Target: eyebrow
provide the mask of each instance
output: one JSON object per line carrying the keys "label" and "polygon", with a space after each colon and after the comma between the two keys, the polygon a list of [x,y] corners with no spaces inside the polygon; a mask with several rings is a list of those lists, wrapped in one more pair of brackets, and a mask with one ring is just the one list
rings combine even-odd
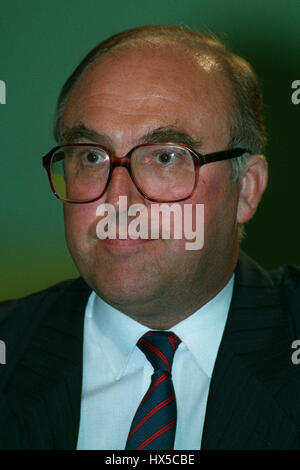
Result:
{"label": "eyebrow", "polygon": [[99,133],[93,130],[88,128],[81,123],[77,125],[67,129],[63,132],[62,136],[62,140],[64,144],[68,144],[75,143],[81,140],[87,140],[104,145],[111,145],[111,141],[107,135]]}
{"label": "eyebrow", "polygon": [[[182,130],[172,126],[167,128],[167,127],[162,127],[149,131],[143,136],[137,140],[136,145],[147,143],[172,142],[181,143],[190,147],[193,149],[198,150],[202,148],[202,141],[194,138],[190,135]],[[71,143],[75,143],[81,140],[88,140],[109,147],[113,147],[111,139],[107,135],[88,128],[81,123],[65,130],[62,137],[63,143],[67,144]]]}
{"label": "eyebrow", "polygon": [[181,143],[186,145],[196,150],[202,147],[202,141],[197,139],[197,140],[187,133],[175,127],[161,127],[148,132],[137,142],[141,144],[145,143],[170,142]]}

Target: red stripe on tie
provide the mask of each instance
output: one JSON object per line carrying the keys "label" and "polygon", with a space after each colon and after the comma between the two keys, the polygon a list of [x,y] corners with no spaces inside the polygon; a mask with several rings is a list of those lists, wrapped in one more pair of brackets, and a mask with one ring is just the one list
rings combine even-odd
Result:
{"label": "red stripe on tie", "polygon": [[174,352],[175,353],[176,348],[174,340],[174,337],[170,336],[168,339],[171,345]]}
{"label": "red stripe on tie", "polygon": [[173,393],[172,395],[155,406],[151,411],[147,413],[144,417],[135,427],[131,432],[129,435],[127,440],[129,440],[136,431],[153,415],[161,409],[170,403],[175,399],[175,394]]}
{"label": "red stripe on tie", "polygon": [[176,348],[175,339],[177,338],[178,341],[178,346],[181,342],[181,340],[175,336],[177,335],[174,334],[168,337],[168,339],[172,346],[174,352],[175,354]]}
{"label": "red stripe on tie", "polygon": [[136,450],[141,450],[145,447],[151,442],[159,437],[173,427],[176,426],[176,419],[175,419],[169,423],[153,434],[151,436],[138,446]]}
{"label": "red stripe on tie", "polygon": [[155,388],[157,386],[161,383],[167,378],[168,374],[167,372],[164,372],[153,384],[149,389],[145,395],[139,406],[140,407],[142,405],[149,395]]}
{"label": "red stripe on tie", "polygon": [[146,340],[145,341],[142,337],[139,341],[145,346],[149,349],[161,359],[165,363],[169,370],[171,370],[169,363],[167,359],[163,353],[158,349]]}

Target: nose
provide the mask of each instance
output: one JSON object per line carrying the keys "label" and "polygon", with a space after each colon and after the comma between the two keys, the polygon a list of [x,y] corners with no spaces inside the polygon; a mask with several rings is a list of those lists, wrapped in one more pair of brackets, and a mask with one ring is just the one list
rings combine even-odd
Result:
{"label": "nose", "polygon": [[111,204],[115,206],[117,211],[119,207],[119,196],[127,196],[127,205],[138,203],[143,203],[144,199],[142,195],[138,190],[135,185],[128,171],[125,167],[119,166],[113,169],[111,178],[105,193],[105,202]]}

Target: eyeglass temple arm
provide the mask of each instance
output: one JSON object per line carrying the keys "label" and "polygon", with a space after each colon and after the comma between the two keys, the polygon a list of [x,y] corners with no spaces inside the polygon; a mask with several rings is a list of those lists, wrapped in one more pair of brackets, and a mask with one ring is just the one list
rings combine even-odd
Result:
{"label": "eyeglass temple arm", "polygon": [[241,148],[236,148],[226,151],[221,151],[208,154],[204,155],[199,155],[202,164],[219,161],[235,158],[239,157],[246,153],[247,153],[251,154],[252,153],[248,150]]}

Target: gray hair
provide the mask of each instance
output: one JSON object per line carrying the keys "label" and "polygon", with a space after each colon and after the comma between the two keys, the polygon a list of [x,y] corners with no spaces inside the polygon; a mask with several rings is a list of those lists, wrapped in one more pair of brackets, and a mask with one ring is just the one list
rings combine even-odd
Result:
{"label": "gray hair", "polygon": [[241,147],[246,149],[250,152],[231,160],[233,181],[238,181],[243,171],[246,162],[251,154],[262,154],[266,141],[263,113],[262,97],[257,78],[250,64],[242,58],[232,53],[230,49],[213,35],[207,35],[200,32],[173,26],[143,26],[128,30],[112,36],[100,43],[89,52],[66,81],[59,96],[57,104],[54,127],[54,135],[58,143],[62,138],[62,119],[66,103],[70,92],[77,81],[88,67],[102,56],[124,47],[146,45],[153,47],[167,42],[175,44],[181,44],[195,53],[208,53],[219,59],[232,92],[233,104],[229,114],[231,122],[229,147]]}

